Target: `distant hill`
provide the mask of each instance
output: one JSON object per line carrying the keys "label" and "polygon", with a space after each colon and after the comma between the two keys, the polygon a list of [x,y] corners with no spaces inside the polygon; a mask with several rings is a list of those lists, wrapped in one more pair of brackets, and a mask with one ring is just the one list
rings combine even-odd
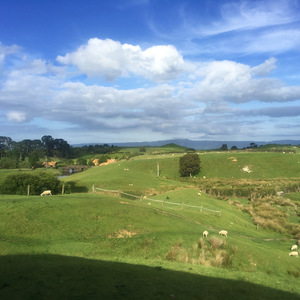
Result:
{"label": "distant hill", "polygon": [[[170,139],[172,140],[167,140],[144,142],[135,142],[113,143],[108,143],[106,144],[122,147],[134,147],[149,146],[158,147],[163,146],[167,144],[175,144],[182,147],[193,148],[199,150],[207,150],[216,149],[220,148],[223,144],[227,144],[229,150],[233,145],[240,149],[250,146],[250,143],[254,143],[259,146],[268,144],[291,145],[300,145],[300,140],[278,140],[266,142],[267,141],[210,141],[206,140],[202,141],[195,141],[187,139]],[[105,144],[103,143],[87,143],[85,144],[75,144],[71,146],[75,147],[79,147],[87,145]]]}

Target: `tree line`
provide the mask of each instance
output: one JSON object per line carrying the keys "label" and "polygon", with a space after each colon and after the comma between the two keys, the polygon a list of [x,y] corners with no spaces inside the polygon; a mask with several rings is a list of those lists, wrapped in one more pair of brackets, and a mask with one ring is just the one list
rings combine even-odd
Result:
{"label": "tree line", "polygon": [[10,169],[11,168],[17,168],[26,162],[27,167],[38,167],[41,162],[41,159],[46,161],[52,157],[55,157],[61,159],[73,159],[88,154],[94,154],[99,153],[104,154],[115,150],[116,146],[110,146],[106,144],[102,145],[93,145],[78,147],[72,147],[68,142],[61,138],[54,138],[50,135],[45,135],[40,139],[33,139],[35,140],[26,139],[19,142],[13,141],[10,137],[0,136],[0,168]]}

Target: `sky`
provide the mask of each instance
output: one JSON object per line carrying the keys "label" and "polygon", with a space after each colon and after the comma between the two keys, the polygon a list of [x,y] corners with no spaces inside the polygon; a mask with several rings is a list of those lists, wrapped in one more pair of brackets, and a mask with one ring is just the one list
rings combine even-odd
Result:
{"label": "sky", "polygon": [[300,0],[110,0],[0,0],[0,136],[11,137],[15,142],[27,139],[39,139],[45,135],[65,139],[69,144],[88,143],[107,143],[152,141],[182,138],[197,140],[246,141],[268,141],[300,138]]}

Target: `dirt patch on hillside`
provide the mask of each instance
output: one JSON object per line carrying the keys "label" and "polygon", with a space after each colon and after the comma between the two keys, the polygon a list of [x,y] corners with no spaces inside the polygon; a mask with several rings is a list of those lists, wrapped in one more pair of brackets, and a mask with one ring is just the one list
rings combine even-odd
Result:
{"label": "dirt patch on hillside", "polygon": [[238,161],[236,157],[229,157],[228,159],[232,160],[232,162],[237,162]]}
{"label": "dirt patch on hillside", "polygon": [[131,231],[126,230],[128,229],[121,229],[112,234],[110,234],[106,237],[111,238],[129,238],[133,237],[137,235],[137,232]]}
{"label": "dirt patch on hillside", "polygon": [[131,204],[128,202],[120,201],[121,204]]}

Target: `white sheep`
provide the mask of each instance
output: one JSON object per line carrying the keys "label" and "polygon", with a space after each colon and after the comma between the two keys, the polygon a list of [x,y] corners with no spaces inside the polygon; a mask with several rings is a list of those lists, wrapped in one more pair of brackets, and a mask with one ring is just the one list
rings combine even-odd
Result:
{"label": "white sheep", "polygon": [[219,235],[221,235],[227,237],[228,232],[225,230],[221,230],[219,233]]}
{"label": "white sheep", "polygon": [[293,256],[298,257],[298,252],[297,251],[293,251],[289,253],[289,256]]}
{"label": "white sheep", "polygon": [[293,245],[290,250],[294,251],[297,250],[298,246],[297,245]]}
{"label": "white sheep", "polygon": [[48,195],[52,195],[51,190],[46,190],[40,194],[42,195],[40,196]]}
{"label": "white sheep", "polygon": [[208,234],[209,234],[208,231],[204,231],[203,233],[203,237],[207,238]]}

